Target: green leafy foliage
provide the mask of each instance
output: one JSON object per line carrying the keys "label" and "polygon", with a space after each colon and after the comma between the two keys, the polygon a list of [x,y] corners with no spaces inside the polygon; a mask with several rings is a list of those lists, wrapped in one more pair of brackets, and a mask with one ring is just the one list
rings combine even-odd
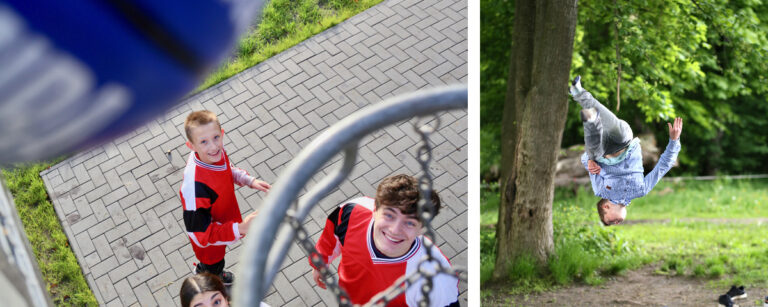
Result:
{"label": "green leafy foliage", "polygon": [[[672,169],[673,173],[711,174],[718,173],[755,173],[768,171],[768,164],[762,163],[768,153],[768,112],[766,73],[768,69],[765,59],[768,49],[768,5],[763,1],[688,0],[642,0],[626,1],[580,0],[571,73],[572,77],[581,74],[584,87],[609,108],[615,111],[617,104],[618,67],[621,63],[620,107],[617,115],[628,122],[636,133],[653,131],[662,149],[668,140],[667,122],[678,116],[684,118],[683,140],[684,148],[680,155],[681,168]],[[492,136],[484,138],[498,143],[509,59],[509,51],[503,52],[503,48],[510,49],[513,7],[508,1],[481,1],[481,128]],[[583,142],[583,133],[578,116],[579,106],[571,102],[562,143],[563,147]],[[490,152],[481,157],[492,159],[501,152],[481,141],[481,150]]]}
{"label": "green leafy foliage", "polygon": [[482,0],[480,12],[481,23],[480,34],[480,98],[481,102],[480,109],[481,131],[481,174],[486,174],[492,166],[499,164],[501,155],[500,147],[501,141],[501,126],[509,66],[512,36],[514,5],[514,0]]}

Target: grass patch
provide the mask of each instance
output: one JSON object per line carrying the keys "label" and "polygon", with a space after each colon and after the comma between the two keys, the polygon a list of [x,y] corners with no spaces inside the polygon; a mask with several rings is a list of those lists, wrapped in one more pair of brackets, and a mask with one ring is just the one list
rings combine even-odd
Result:
{"label": "grass patch", "polygon": [[[768,271],[763,270],[768,264],[768,240],[764,224],[731,221],[726,223],[682,219],[740,219],[768,217],[768,180],[717,180],[705,181],[662,182],[646,197],[633,201],[628,210],[627,220],[666,219],[669,223],[644,223],[607,227],[601,226],[594,208],[597,199],[590,189],[556,189],[553,205],[553,217],[555,252],[550,259],[547,270],[521,284],[510,277],[511,293],[528,293],[532,291],[530,284],[537,283],[547,290],[577,282],[595,285],[602,283],[605,276],[618,275],[651,263],[658,265],[657,274],[697,277],[707,279],[710,287],[725,287],[735,284],[768,287]],[[492,184],[483,188],[481,195],[481,279],[483,287],[488,286],[494,269],[495,250],[488,247],[495,245],[495,225],[498,213],[498,186]]]}
{"label": "grass patch", "polygon": [[[592,285],[598,285],[604,282],[604,277],[620,274],[629,269],[639,268],[650,260],[644,253],[621,236],[617,235],[615,228],[603,227],[595,217],[593,207],[579,204],[593,203],[589,195],[581,192],[574,194],[569,190],[557,190],[553,207],[553,216],[555,252],[550,258],[546,269],[533,272],[523,270],[526,259],[518,260],[508,274],[510,285],[504,289],[512,294],[525,293],[548,290],[575,282],[582,282]],[[492,281],[496,254],[495,245],[495,225],[498,219],[499,196],[497,184],[488,184],[481,192],[481,283],[485,285]]]}
{"label": "grass patch", "polygon": [[54,209],[49,199],[39,172],[56,163],[54,162],[45,162],[40,164],[22,165],[15,168],[2,170],[6,183],[14,198],[14,202],[31,245],[48,291],[55,305],[88,306],[98,306],[97,302],[86,282],[76,258],[70,247]]}
{"label": "grass patch", "polygon": [[264,9],[261,22],[256,28],[251,30],[240,39],[235,56],[226,62],[210,75],[205,80],[195,91],[201,91],[212,86],[285,50],[381,2],[383,0],[359,0],[355,1],[343,0],[271,0]]}
{"label": "grass patch", "polygon": [[676,183],[665,181],[660,182],[647,196],[634,200],[628,209],[628,219],[635,219],[692,218],[741,218],[768,217],[768,179],[744,180],[720,179],[712,181],[683,181]]}

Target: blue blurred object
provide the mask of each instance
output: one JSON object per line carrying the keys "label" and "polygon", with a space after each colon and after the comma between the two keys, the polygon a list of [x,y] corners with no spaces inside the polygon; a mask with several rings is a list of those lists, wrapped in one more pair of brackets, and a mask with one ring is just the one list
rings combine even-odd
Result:
{"label": "blue blurred object", "polygon": [[85,1],[0,0],[0,164],[49,158],[111,140],[164,113],[189,91],[231,51],[240,33],[245,30],[256,14],[260,14],[265,1],[173,1],[125,0]]}

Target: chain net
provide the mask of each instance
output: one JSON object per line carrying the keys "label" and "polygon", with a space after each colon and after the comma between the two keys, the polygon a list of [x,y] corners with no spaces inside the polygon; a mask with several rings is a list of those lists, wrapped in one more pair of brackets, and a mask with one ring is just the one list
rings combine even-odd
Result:
{"label": "chain net", "polygon": [[[433,279],[440,274],[446,274],[456,276],[462,281],[466,282],[466,271],[441,265],[433,256],[431,252],[427,252],[417,265],[418,269],[407,275],[402,276],[389,287],[373,297],[365,306],[384,306],[406,291],[409,287],[423,278],[424,282],[421,287],[422,299],[418,305],[424,307],[430,306],[430,293],[433,287]],[[419,183],[420,197],[418,204],[418,213],[425,228],[424,237],[435,238],[432,223],[436,210],[430,196],[433,189],[433,179],[431,175],[429,166],[432,161],[432,146],[430,142],[430,135],[440,127],[440,117],[433,117],[434,127],[427,124],[420,125],[423,118],[419,118],[413,125],[414,130],[419,134],[421,143],[417,152],[417,159],[422,172],[418,179]],[[313,265],[317,268],[326,287],[330,291],[336,296],[339,306],[354,306],[345,290],[340,287],[334,275],[315,248],[315,243],[301,223],[291,211],[287,215],[288,222],[296,232],[295,239],[308,256]],[[431,240],[421,240],[427,251],[431,251],[434,244]]]}

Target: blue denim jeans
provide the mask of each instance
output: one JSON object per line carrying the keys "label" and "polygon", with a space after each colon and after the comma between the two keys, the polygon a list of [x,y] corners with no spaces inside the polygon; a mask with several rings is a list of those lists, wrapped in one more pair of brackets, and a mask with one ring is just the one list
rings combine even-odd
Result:
{"label": "blue denim jeans", "polygon": [[628,146],[633,138],[633,133],[630,127],[625,121],[620,119],[598,101],[587,91],[580,92],[572,97],[585,109],[590,108],[595,108],[597,112],[597,118],[593,121],[583,121],[585,144],[585,150],[590,160],[594,160],[605,155],[614,153]]}

